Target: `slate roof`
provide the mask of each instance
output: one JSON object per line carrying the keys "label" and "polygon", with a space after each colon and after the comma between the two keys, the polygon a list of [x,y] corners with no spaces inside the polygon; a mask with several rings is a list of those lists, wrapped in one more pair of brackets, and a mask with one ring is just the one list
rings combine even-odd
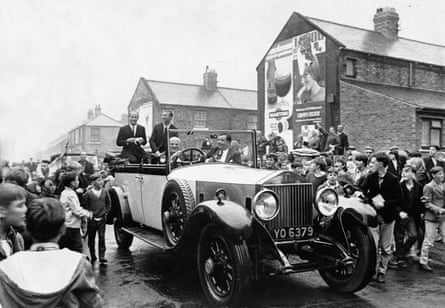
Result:
{"label": "slate roof", "polygon": [[[273,45],[280,41],[294,36],[293,33],[298,20],[304,20],[315,27],[326,36],[330,37],[334,41],[341,47],[348,49],[371,54],[439,66],[445,66],[445,46],[399,37],[395,39],[389,38],[378,32],[371,30],[319,19],[307,16],[294,12],[290,17],[266,54],[269,52]],[[261,61],[260,64],[264,61],[264,56]]]}
{"label": "slate roof", "polygon": [[438,45],[409,39],[400,37],[396,39],[389,38],[378,32],[318,19],[310,17],[305,17],[313,24],[342,44],[345,48],[367,53],[412,61],[417,62],[441,66],[445,66],[445,46]]}
{"label": "slate roof", "polygon": [[382,94],[415,106],[419,109],[436,110],[445,111],[445,93],[427,90],[418,89],[387,85],[388,84],[380,84],[360,81],[345,79],[341,81],[360,87],[369,91],[370,91]]}
{"label": "slate roof", "polygon": [[206,90],[202,85],[180,83],[160,81],[150,80],[145,79],[147,86],[149,87],[159,103],[164,104],[175,104],[185,106],[193,106],[217,108],[224,108],[248,110],[257,110],[257,99],[255,90],[237,89],[233,88],[217,87],[217,90],[213,91]]}
{"label": "slate roof", "polygon": [[91,120],[88,120],[75,128],[82,126],[96,126],[119,127],[123,125],[121,122],[114,119],[105,114],[101,113]]}

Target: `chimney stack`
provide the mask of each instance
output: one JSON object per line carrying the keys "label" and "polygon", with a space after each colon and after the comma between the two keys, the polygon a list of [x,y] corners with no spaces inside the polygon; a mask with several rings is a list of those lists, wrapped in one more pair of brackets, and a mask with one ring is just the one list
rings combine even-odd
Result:
{"label": "chimney stack", "polygon": [[94,118],[94,114],[93,110],[89,109],[88,111],[88,115],[87,119],[89,120],[93,120]]}
{"label": "chimney stack", "polygon": [[95,107],[95,117],[96,117],[101,114],[101,109],[100,104],[97,104]]}
{"label": "chimney stack", "polygon": [[210,91],[214,91],[217,90],[217,74],[215,70],[213,69],[209,69],[209,67],[207,65],[205,73],[203,75],[203,84],[206,90]]}
{"label": "chimney stack", "polygon": [[399,16],[395,9],[395,8],[386,7],[382,8],[377,9],[373,19],[374,25],[374,30],[380,33],[389,38],[397,39],[398,35],[399,27],[398,21],[399,23]]}

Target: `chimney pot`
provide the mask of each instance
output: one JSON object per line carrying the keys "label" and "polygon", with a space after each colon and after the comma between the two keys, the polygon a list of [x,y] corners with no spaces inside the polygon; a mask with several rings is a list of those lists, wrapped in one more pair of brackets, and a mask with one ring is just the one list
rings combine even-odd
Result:
{"label": "chimney pot", "polygon": [[96,117],[101,114],[101,109],[100,104],[97,104],[95,107],[95,117]]}
{"label": "chimney pot", "polygon": [[94,118],[94,114],[93,110],[89,109],[88,112],[87,118],[88,120],[92,120]]}
{"label": "chimney pot", "polygon": [[203,75],[203,84],[206,90],[213,91],[217,90],[217,74],[215,70],[214,69],[210,69],[207,65],[205,73]]}
{"label": "chimney pot", "polygon": [[389,38],[397,39],[399,28],[399,16],[395,9],[396,8],[384,7],[377,9],[373,19],[374,25],[374,30],[380,33]]}

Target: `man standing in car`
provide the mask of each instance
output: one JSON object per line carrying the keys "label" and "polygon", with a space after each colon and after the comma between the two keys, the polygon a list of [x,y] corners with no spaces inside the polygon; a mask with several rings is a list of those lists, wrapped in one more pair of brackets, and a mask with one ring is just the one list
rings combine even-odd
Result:
{"label": "man standing in car", "polygon": [[141,146],[146,144],[147,140],[145,131],[145,127],[137,124],[139,116],[136,111],[131,111],[129,114],[129,125],[124,126],[120,128],[117,138],[117,145],[123,147],[121,154],[121,158],[128,158],[131,163],[138,163],[147,157],[147,155],[144,150]]}
{"label": "man standing in car", "polygon": [[[154,126],[152,134],[150,138],[150,145],[152,152],[153,157],[152,159],[152,163],[159,163],[161,155],[165,154],[167,149],[168,143],[168,136],[167,129],[176,129],[176,127],[171,123],[173,118],[173,111],[162,111],[162,123],[159,123]],[[169,137],[177,136],[177,132],[170,132]]]}

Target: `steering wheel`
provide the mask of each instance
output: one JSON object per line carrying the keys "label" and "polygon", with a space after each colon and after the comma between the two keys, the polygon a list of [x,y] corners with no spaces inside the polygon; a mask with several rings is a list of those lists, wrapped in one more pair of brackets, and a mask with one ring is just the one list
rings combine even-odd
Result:
{"label": "steering wheel", "polygon": [[[174,154],[171,158],[171,163],[174,164],[182,165],[182,166],[186,165],[190,165],[196,163],[203,162],[205,159],[206,155],[201,149],[194,147],[190,147],[179,151]],[[193,153],[196,152],[199,154],[199,159],[193,159],[194,156]],[[177,160],[180,159],[180,161]]]}

